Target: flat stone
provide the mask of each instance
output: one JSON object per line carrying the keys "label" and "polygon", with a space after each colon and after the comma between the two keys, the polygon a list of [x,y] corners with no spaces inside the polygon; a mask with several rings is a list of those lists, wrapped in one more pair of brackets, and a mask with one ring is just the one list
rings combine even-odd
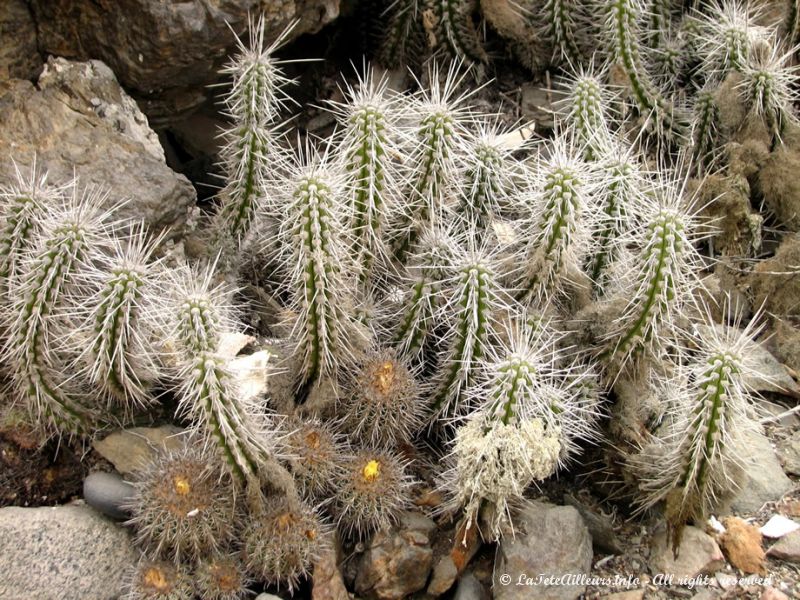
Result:
{"label": "flat stone", "polygon": [[588,575],[591,569],[592,553],[592,540],[585,523],[576,509],[570,506],[557,506],[531,501],[514,517],[515,535],[504,536],[498,548],[493,581],[494,599],[499,600],[522,600],[534,597],[543,600],[574,600],[585,591],[585,585],[558,585],[540,584],[533,587],[526,585],[517,585],[522,577],[536,578],[540,575],[556,578],[567,575]]}
{"label": "flat stone", "polygon": [[654,574],[674,575],[675,579],[699,577],[701,575],[715,573],[725,567],[725,559],[719,547],[714,539],[703,531],[693,526],[686,526],[683,532],[677,558],[673,555],[672,541],[667,539],[667,532],[662,529],[655,533],[651,541],[650,570]]}
{"label": "flat stone", "polygon": [[0,578],[0,597],[6,600],[56,599],[61,600],[112,600],[120,596],[127,573],[135,563],[137,555],[127,531],[86,505],[67,505],[54,507],[32,508],[9,507],[0,509],[0,554],[2,558],[3,572]]}
{"label": "flat stone", "polygon": [[179,434],[184,430],[172,425],[163,425],[155,428],[146,428],[140,427],[115,431],[104,438],[93,443],[93,448],[104,458],[113,464],[117,471],[127,475],[135,472],[147,464],[161,451],[177,450],[183,447],[184,437]]}
{"label": "flat stone", "polygon": [[748,458],[753,460],[748,464],[747,471],[738,491],[722,506],[721,515],[728,511],[742,514],[757,512],[765,503],[779,500],[785,493],[793,489],[793,483],[785,474],[769,441],[763,434],[755,434],[748,444]]}
{"label": "flat stone", "polygon": [[602,596],[602,599],[607,600],[643,600],[645,591],[644,589],[638,589],[634,590],[631,590],[609,594],[609,595]]}
{"label": "flat stone", "polygon": [[596,512],[582,503],[576,498],[568,494],[564,494],[564,502],[576,508],[586,524],[592,539],[593,546],[595,550],[614,554],[622,554],[622,550],[621,543],[617,537],[610,518]]}
{"label": "flat stone", "polygon": [[777,444],[777,450],[780,461],[786,473],[794,475],[800,475],[800,431],[797,431],[790,437],[782,441]]}
{"label": "flat stone", "polygon": [[791,533],[785,536],[767,550],[767,556],[796,563],[800,563],[800,530]]}
{"label": "flat stone", "polygon": [[762,593],[759,600],[789,600],[789,597],[787,595],[773,587],[765,587]]}

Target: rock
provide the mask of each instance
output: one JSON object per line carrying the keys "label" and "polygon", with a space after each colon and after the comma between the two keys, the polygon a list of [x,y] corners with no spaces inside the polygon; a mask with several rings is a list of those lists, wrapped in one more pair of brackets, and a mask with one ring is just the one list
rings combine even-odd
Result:
{"label": "rock", "polygon": [[609,594],[601,597],[604,600],[643,600],[645,589],[638,589],[636,590],[631,590]]}
{"label": "rock", "polygon": [[623,552],[620,542],[616,535],[610,518],[591,509],[569,494],[564,494],[564,503],[570,505],[577,509],[586,524],[592,539],[593,546],[595,550],[615,554],[622,554]]}
{"label": "rock", "polygon": [[432,567],[433,557],[429,536],[435,528],[435,524],[419,513],[415,514],[408,511],[393,529],[378,531],[373,537],[368,548],[360,560],[355,582],[355,591],[362,597],[384,600],[397,600],[424,588]]}
{"label": "rock", "polygon": [[800,304],[797,300],[800,296],[800,279],[798,267],[800,263],[800,234],[785,235],[774,257],[758,262],[749,278],[751,288],[754,295],[754,305],[759,306],[763,305],[766,312],[779,318],[784,318],[790,316],[800,316]]}
{"label": "rock", "polygon": [[800,342],[800,323],[793,324],[787,320],[775,319],[773,325],[773,335],[769,340],[775,357],[794,372],[796,377],[800,376]]}
{"label": "rock", "polygon": [[522,85],[521,109],[523,116],[527,119],[535,123],[537,130],[551,130],[554,126],[553,92],[544,88],[544,83],[527,83]]}
{"label": "rock", "polygon": [[236,39],[231,30],[246,35],[248,15],[264,15],[267,25],[267,39],[274,39],[290,22],[298,21],[289,38],[317,30],[338,16],[340,0],[275,0],[267,3],[257,0],[190,0],[179,2],[165,2],[158,0],[118,0],[112,3],[89,0],[30,0],[38,28],[39,44],[43,52],[82,60],[99,58],[111,66],[123,85],[142,101],[145,112],[153,118],[185,113],[205,102],[208,85],[218,80],[218,70],[236,48]]}
{"label": "rock", "polygon": [[0,509],[0,554],[3,564],[3,574],[0,578],[0,597],[9,600],[27,600],[34,598],[45,600],[109,600],[119,597],[127,571],[135,564],[137,554],[126,531],[89,507],[80,504],[54,507],[32,508],[9,507]]}
{"label": "rock", "polygon": [[701,590],[692,596],[690,600],[715,600],[720,597],[719,593],[717,591],[707,588]]}
{"label": "rock", "polygon": [[458,575],[458,570],[451,556],[445,555],[438,560],[434,568],[430,583],[427,588],[427,593],[432,596],[436,597],[441,595],[448,591],[453,585]]}
{"label": "rock", "polygon": [[743,514],[757,512],[765,503],[778,500],[787,492],[793,488],[793,484],[783,471],[769,440],[761,433],[753,435],[748,445],[750,461],[747,465],[746,473],[738,491],[724,503],[720,513],[733,512]]}
{"label": "rock", "polygon": [[117,473],[96,472],[91,474],[84,480],[83,491],[83,496],[86,503],[100,512],[114,519],[123,520],[128,519],[129,513],[121,507],[136,493],[133,485],[124,481]]}
{"label": "rock", "polygon": [[789,600],[788,596],[782,592],[772,587],[765,587],[760,597],[760,600]]}
{"label": "rock", "polygon": [[778,456],[785,472],[794,475],[800,475],[800,431],[796,431],[791,437],[781,441],[777,444],[777,450]]}
{"label": "rock", "polygon": [[570,506],[555,506],[531,501],[515,517],[515,536],[504,536],[498,548],[495,563],[493,587],[495,600],[521,600],[529,598],[535,590],[535,597],[544,600],[574,600],[585,591],[585,585],[537,585],[534,589],[526,585],[516,585],[521,576],[536,578],[540,575],[558,577],[564,575],[589,574],[592,560],[592,541],[586,526],[577,510]]}
{"label": "rock", "polygon": [[319,559],[314,563],[312,583],[311,600],[351,600],[338,565],[340,561],[339,557],[340,545],[337,538]]}
{"label": "rock", "polygon": [[37,47],[37,35],[34,21],[29,8],[24,0],[5,0],[0,6],[0,81],[7,79],[36,79],[42,67],[42,59]]}
{"label": "rock", "polygon": [[257,600],[283,600],[283,599],[279,597],[272,594],[265,593],[261,593],[254,599]]}
{"label": "rock", "polygon": [[123,474],[134,473],[153,459],[159,451],[180,449],[184,443],[184,438],[180,435],[184,430],[172,425],[164,425],[154,428],[145,428],[141,427],[115,431],[104,438],[93,443],[94,449],[104,458],[113,464],[117,471]]}
{"label": "rock", "polygon": [[452,600],[491,600],[491,596],[485,586],[471,573],[467,572],[460,577]]}
{"label": "rock", "polygon": [[712,574],[724,567],[725,563],[724,557],[719,547],[712,537],[696,527],[688,526],[684,529],[677,558],[673,555],[672,540],[668,540],[666,531],[662,528],[654,535],[651,541],[650,568],[653,574],[659,573],[669,575],[674,575],[675,579],[696,577],[706,574]]}
{"label": "rock", "polygon": [[110,69],[101,62],[77,63],[51,57],[39,79],[39,90],[28,81],[12,80],[0,84],[0,185],[14,180],[13,158],[26,172],[36,156],[37,167],[48,170],[51,183],[65,183],[77,174],[82,184],[94,184],[110,190],[110,201],[117,202],[127,199],[128,203],[117,211],[115,217],[142,219],[151,227],[180,229],[196,199],[194,190],[186,178],[173,172],[164,162],[163,153],[144,116],[120,87]]}
{"label": "rock", "polygon": [[767,556],[796,563],[800,563],[800,531],[795,531],[785,536],[767,550]]}
{"label": "rock", "polygon": [[720,545],[731,565],[748,574],[766,575],[765,560],[765,555],[762,545],[762,537],[758,528],[737,517],[728,517],[724,523],[726,530],[720,537]]}
{"label": "rock", "polygon": [[796,521],[779,514],[776,514],[771,517],[768,522],[759,529],[760,533],[765,537],[773,539],[779,539],[791,533],[800,529],[800,525]]}

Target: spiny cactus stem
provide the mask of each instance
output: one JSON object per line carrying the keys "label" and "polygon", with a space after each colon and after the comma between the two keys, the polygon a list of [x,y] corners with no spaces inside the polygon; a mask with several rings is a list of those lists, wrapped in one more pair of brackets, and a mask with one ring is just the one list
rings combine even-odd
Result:
{"label": "spiny cactus stem", "polygon": [[713,95],[709,92],[702,92],[698,94],[697,101],[699,105],[699,116],[697,129],[695,135],[695,147],[693,151],[692,164],[702,166],[700,163],[705,160],[712,148],[713,144],[713,129],[717,119],[719,110]]}
{"label": "spiny cactus stem", "polygon": [[674,297],[674,284],[669,268],[674,256],[681,252],[681,242],[676,234],[676,230],[680,230],[681,226],[673,216],[661,215],[656,223],[651,226],[651,233],[657,235],[659,240],[655,246],[648,249],[646,262],[650,263],[655,253],[655,267],[652,271],[648,270],[651,279],[645,293],[644,301],[641,306],[638,317],[623,336],[617,346],[624,351],[640,337],[646,342],[648,336],[652,334],[652,330],[644,331],[646,324],[655,317],[655,308],[659,302],[671,301]]}
{"label": "spiny cactus stem", "polygon": [[395,337],[395,344],[400,344],[405,340],[409,340],[407,345],[409,353],[413,353],[423,343],[425,331],[421,325],[420,313],[422,312],[422,299],[430,294],[430,283],[424,279],[414,284],[409,302],[409,308],[402,322],[399,330]]}
{"label": "spiny cactus stem", "polygon": [[447,40],[453,46],[456,56],[465,57],[476,62],[485,62],[487,58],[473,29],[471,22],[472,16],[468,10],[472,3],[464,0],[439,0],[440,17]]}
{"label": "spiny cactus stem", "polygon": [[549,0],[545,6],[547,12],[549,17],[548,21],[549,33],[562,55],[566,60],[568,64],[576,65],[580,63],[581,53],[575,39],[575,33],[572,29],[570,21],[571,16],[568,11],[568,3],[564,0]]}
{"label": "spiny cactus stem", "polygon": [[693,468],[692,458],[701,460],[697,470],[696,484],[701,488],[705,486],[709,468],[708,459],[719,453],[723,442],[719,435],[720,431],[720,422],[724,417],[724,406],[731,380],[739,371],[734,358],[726,353],[712,357],[708,362],[708,368],[701,384],[701,390],[694,413],[695,415],[691,425],[691,431],[706,431],[702,439],[703,447],[700,457],[691,457],[687,465],[683,480],[683,486],[689,485]]}
{"label": "spiny cactus stem", "polygon": [[140,287],[144,284],[139,273],[129,269],[117,269],[106,283],[101,295],[101,300],[95,314],[95,331],[96,339],[93,350],[95,356],[102,357],[105,382],[114,392],[124,397],[126,391],[123,382],[126,377],[124,373],[119,370],[122,357],[117,354],[124,352],[126,332],[125,324],[132,322],[134,309],[141,295]]}
{"label": "spiny cactus stem", "polygon": [[[436,414],[443,408],[449,397],[451,390],[456,384],[460,373],[466,371],[467,384],[470,378],[471,363],[482,356],[484,342],[488,331],[489,275],[488,271],[480,265],[472,265],[466,269],[462,277],[462,297],[459,303],[459,322],[455,352],[445,378],[432,404],[432,411]],[[458,401],[457,394],[454,401]]]}
{"label": "spiny cactus stem", "polygon": [[[242,481],[246,481],[255,476],[258,471],[256,459],[250,455],[244,445],[236,443],[237,439],[247,438],[247,432],[242,432],[240,424],[243,420],[238,413],[238,408],[235,402],[231,402],[225,398],[229,392],[225,390],[224,381],[228,376],[220,366],[216,357],[210,352],[202,351],[195,358],[196,383],[199,390],[199,399],[203,408],[205,419],[211,426],[213,434],[227,461],[234,470],[236,476]],[[224,406],[225,410],[220,410],[219,406]],[[233,414],[227,415],[228,410]]]}
{"label": "spiny cactus stem", "polygon": [[11,274],[11,266],[13,258],[22,250],[29,239],[33,228],[32,213],[37,211],[39,205],[31,194],[20,193],[15,195],[12,200],[12,204],[4,222],[4,226],[0,235],[0,274],[0,280],[5,281]]}

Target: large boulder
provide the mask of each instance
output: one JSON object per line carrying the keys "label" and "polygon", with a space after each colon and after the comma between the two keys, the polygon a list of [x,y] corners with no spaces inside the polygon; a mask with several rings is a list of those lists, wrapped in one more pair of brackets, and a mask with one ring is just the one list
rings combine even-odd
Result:
{"label": "large boulder", "polygon": [[100,59],[111,67],[125,87],[136,96],[149,116],[167,116],[189,110],[204,102],[208,84],[213,83],[224,60],[237,46],[232,30],[242,35],[246,30],[248,15],[264,14],[269,38],[275,38],[288,24],[297,21],[290,37],[315,31],[338,16],[340,0],[231,0],[166,2],[157,0],[30,0],[38,28],[40,49],[50,54],[83,60]]}
{"label": "large boulder", "polygon": [[145,116],[138,109],[136,104],[122,89],[110,69],[99,61],[80,63],[50,58],[36,86],[25,80],[0,81],[0,185],[9,183],[15,179],[15,162],[26,174],[35,157],[37,168],[48,171],[51,183],[66,183],[76,174],[82,183],[98,185],[108,189],[112,201],[129,200],[116,216],[142,219],[153,227],[180,229],[196,199],[196,193],[186,178],[173,172],[166,164],[163,151]]}
{"label": "large boulder", "polygon": [[514,534],[505,536],[499,546],[495,564],[493,588],[495,600],[521,600],[531,598],[546,600],[575,600],[583,594],[586,587],[582,580],[590,574],[593,553],[591,536],[579,512],[573,506],[556,506],[532,501],[514,518]]}
{"label": "large boulder", "polygon": [[0,579],[0,598],[7,600],[109,600],[120,597],[126,575],[135,562],[137,554],[126,531],[87,506],[68,505],[55,507],[30,508],[10,507],[0,509],[0,553],[3,569]]}
{"label": "large boulder", "polygon": [[25,0],[4,0],[0,5],[0,81],[11,78],[34,79],[42,69],[42,59],[37,47],[37,35],[33,17]]}

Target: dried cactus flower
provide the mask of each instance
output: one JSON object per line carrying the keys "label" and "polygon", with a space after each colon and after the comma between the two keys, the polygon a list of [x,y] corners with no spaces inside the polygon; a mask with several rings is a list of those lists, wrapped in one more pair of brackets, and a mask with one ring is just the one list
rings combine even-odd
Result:
{"label": "dried cactus flower", "polygon": [[129,524],[135,526],[137,543],[148,550],[152,556],[170,557],[177,562],[196,559],[222,550],[231,539],[238,519],[234,499],[235,493],[230,479],[224,475],[212,456],[188,446],[181,450],[160,455],[138,473],[135,483],[135,492],[127,507],[132,515]]}

